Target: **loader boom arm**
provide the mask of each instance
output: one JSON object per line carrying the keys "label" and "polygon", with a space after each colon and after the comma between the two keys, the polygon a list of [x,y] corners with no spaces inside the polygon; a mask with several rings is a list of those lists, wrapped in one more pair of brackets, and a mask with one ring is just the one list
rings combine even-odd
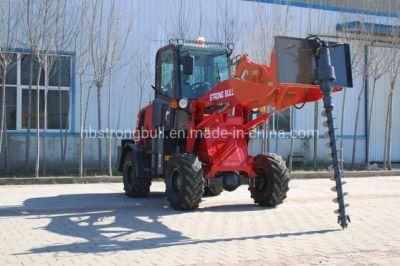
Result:
{"label": "loader boom arm", "polygon": [[[196,105],[200,110],[217,105],[225,105],[231,108],[239,106],[246,112],[256,108],[268,106],[272,108],[274,112],[278,112],[295,105],[301,105],[305,103],[320,100],[323,96],[319,86],[315,85],[280,83],[277,77],[275,57],[274,49],[271,55],[271,63],[269,66],[261,64],[257,64],[249,60],[248,55],[243,55],[238,61],[233,78],[224,81],[220,83],[196,101]],[[261,123],[266,121],[259,121]]]}
{"label": "loader boom arm", "polygon": [[[341,173],[336,145],[336,140],[332,115],[331,92],[342,89],[333,86],[336,77],[334,68],[331,63],[328,43],[315,39],[315,43],[318,50],[313,51],[316,59],[316,66],[318,85],[290,83],[282,83],[278,81],[277,64],[274,48],[271,56],[270,65],[257,64],[250,61],[247,55],[242,56],[238,61],[234,77],[220,83],[196,101],[196,115],[190,126],[195,129],[216,132],[224,130],[230,133],[230,138],[222,140],[218,137],[205,140],[203,139],[198,152],[201,160],[206,163],[205,172],[206,179],[214,176],[223,171],[231,171],[231,163],[235,164],[236,171],[251,178],[256,176],[253,167],[253,159],[247,152],[248,136],[237,137],[234,133],[237,128],[246,133],[261,123],[265,123],[273,112],[278,112],[290,107],[324,99],[324,111],[327,117],[328,133],[330,139],[328,145],[331,149],[334,173],[332,178],[336,183],[337,198],[334,199],[339,203],[338,220],[342,228],[346,228],[350,219],[345,210],[344,195],[342,188]],[[259,109],[266,106],[273,109],[269,112],[261,111],[256,119],[250,119],[251,110]],[[187,151],[192,152],[196,141],[192,138],[187,139]],[[216,106],[220,107],[210,112],[205,111]]]}

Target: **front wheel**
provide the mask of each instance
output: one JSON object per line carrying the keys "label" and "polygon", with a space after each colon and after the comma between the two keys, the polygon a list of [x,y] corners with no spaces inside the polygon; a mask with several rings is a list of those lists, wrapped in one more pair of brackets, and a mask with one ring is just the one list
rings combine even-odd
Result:
{"label": "front wheel", "polygon": [[198,207],[202,197],[204,184],[203,177],[203,172],[201,164],[197,157],[191,154],[179,154],[172,157],[169,162],[168,167],[167,175],[165,179],[166,185],[166,193],[167,199],[170,203],[170,206],[177,210],[192,210]]}
{"label": "front wheel", "polygon": [[251,196],[254,200],[254,202],[262,206],[269,206],[273,207],[282,203],[287,196],[287,193],[289,189],[288,182],[289,184],[289,179],[288,172],[286,167],[285,162],[281,157],[275,154],[268,154],[264,155],[257,155],[254,159],[254,166],[253,168],[257,175],[254,187],[250,187]]}

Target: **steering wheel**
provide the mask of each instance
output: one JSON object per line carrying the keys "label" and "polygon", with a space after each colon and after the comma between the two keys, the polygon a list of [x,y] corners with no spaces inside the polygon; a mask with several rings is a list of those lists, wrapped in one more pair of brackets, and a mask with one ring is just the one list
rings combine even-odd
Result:
{"label": "steering wheel", "polygon": [[201,96],[207,92],[211,89],[211,83],[207,82],[197,82],[193,84],[192,85],[192,89],[196,98],[200,97]]}

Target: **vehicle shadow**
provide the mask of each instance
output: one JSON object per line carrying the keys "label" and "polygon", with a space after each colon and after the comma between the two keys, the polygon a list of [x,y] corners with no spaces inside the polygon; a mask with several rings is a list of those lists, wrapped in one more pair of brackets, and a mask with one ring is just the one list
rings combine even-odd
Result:
{"label": "vehicle shadow", "polygon": [[[172,229],[163,223],[163,218],[172,215],[181,215],[186,212],[175,211],[168,207],[163,193],[155,192],[145,199],[128,199],[121,193],[87,194],[73,194],[27,199],[21,207],[0,208],[0,218],[19,216],[23,216],[27,219],[50,219],[50,223],[43,228],[36,228],[60,235],[73,237],[81,239],[69,244],[54,244],[30,249],[24,254],[55,252],[88,253],[114,252],[124,250],[139,250],[182,245],[190,245],[202,243],[212,243],[236,240],[271,238],[277,238],[315,234],[324,234],[338,230],[323,230],[277,234],[263,235],[247,237],[206,239],[192,239],[183,235],[180,231]],[[253,205],[245,204],[243,205],[231,205],[204,207],[195,212],[244,212],[259,211],[260,207]]]}

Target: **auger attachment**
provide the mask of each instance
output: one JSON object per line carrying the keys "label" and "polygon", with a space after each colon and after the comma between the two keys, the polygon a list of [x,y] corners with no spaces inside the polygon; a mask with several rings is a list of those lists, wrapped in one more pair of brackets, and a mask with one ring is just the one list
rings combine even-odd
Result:
{"label": "auger attachment", "polygon": [[334,123],[334,119],[332,114],[333,108],[331,94],[334,80],[336,79],[335,74],[335,70],[331,63],[329,48],[327,43],[320,40],[321,39],[315,38],[316,46],[314,53],[316,60],[316,72],[320,87],[323,94],[324,111],[321,113],[327,120],[322,124],[329,130],[323,135],[329,139],[329,142],[325,145],[332,150],[329,156],[332,160],[332,166],[334,175],[331,179],[336,182],[336,186],[330,189],[337,192],[337,197],[333,201],[339,205],[339,209],[334,212],[338,214],[338,222],[343,229],[347,228],[350,218],[346,213],[346,209],[349,205],[344,203],[344,196],[348,195],[343,191],[342,170],[340,167],[337,150]]}

